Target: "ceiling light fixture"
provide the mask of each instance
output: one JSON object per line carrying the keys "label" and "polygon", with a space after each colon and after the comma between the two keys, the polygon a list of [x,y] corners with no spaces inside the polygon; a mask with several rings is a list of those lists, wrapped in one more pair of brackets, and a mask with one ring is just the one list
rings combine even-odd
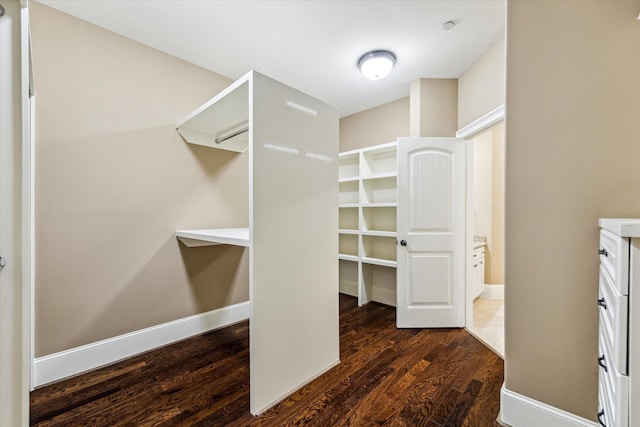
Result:
{"label": "ceiling light fixture", "polygon": [[391,71],[395,63],[396,59],[395,55],[392,52],[384,50],[375,50],[365,54],[358,60],[358,66],[366,78],[373,80],[381,79],[387,76]]}

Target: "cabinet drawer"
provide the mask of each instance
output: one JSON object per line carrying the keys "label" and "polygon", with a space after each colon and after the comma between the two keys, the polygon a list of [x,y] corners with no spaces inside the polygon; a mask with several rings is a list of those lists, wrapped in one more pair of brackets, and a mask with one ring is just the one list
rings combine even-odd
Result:
{"label": "cabinet drawer", "polygon": [[614,286],[618,289],[618,292],[624,295],[628,295],[629,291],[628,266],[629,260],[629,244],[628,239],[622,238],[602,229],[600,231],[600,259],[601,265],[606,269],[613,281]]}
{"label": "cabinet drawer", "polygon": [[479,247],[481,248],[475,248],[473,251],[473,258],[476,259],[480,257],[484,257],[485,254],[484,247]]}
{"label": "cabinet drawer", "polygon": [[612,284],[609,275],[605,269],[600,268],[599,291],[599,302],[600,336],[603,340],[611,355],[610,359],[618,371],[624,374],[628,373],[627,353],[628,347],[628,338],[627,334],[628,326],[628,297],[617,293]]}
{"label": "cabinet drawer", "polygon": [[[599,403],[599,411],[604,412],[598,417],[605,425],[611,427],[624,426],[628,426],[629,410],[629,377],[622,375],[612,366],[607,366],[607,370],[600,366],[599,369],[599,391],[598,395]],[[602,337],[600,337],[599,349],[599,353],[605,356],[603,364],[607,365],[606,360],[609,355]]]}

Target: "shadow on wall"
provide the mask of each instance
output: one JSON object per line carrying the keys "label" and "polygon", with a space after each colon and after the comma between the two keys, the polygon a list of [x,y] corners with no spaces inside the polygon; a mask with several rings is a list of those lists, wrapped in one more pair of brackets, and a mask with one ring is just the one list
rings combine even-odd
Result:
{"label": "shadow on wall", "polygon": [[[238,162],[246,162],[248,167],[248,151],[241,153],[219,149],[213,149],[209,147],[189,143],[181,137],[182,141],[186,145],[193,156],[198,162],[207,176],[211,178],[237,163]],[[247,171],[246,184],[248,194],[248,169]]]}
{"label": "shadow on wall", "polygon": [[234,303],[240,299],[249,300],[249,252],[248,248],[230,245],[222,245],[195,247],[188,247],[178,242],[180,253],[193,296],[193,300],[200,311],[207,311]]}

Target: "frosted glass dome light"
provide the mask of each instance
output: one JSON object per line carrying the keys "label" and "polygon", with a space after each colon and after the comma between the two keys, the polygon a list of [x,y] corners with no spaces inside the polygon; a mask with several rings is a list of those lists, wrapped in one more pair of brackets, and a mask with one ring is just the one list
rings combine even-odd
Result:
{"label": "frosted glass dome light", "polygon": [[376,50],[365,54],[358,60],[358,65],[365,77],[372,80],[377,80],[386,77],[391,71],[395,63],[396,59],[395,55],[392,52],[383,50]]}

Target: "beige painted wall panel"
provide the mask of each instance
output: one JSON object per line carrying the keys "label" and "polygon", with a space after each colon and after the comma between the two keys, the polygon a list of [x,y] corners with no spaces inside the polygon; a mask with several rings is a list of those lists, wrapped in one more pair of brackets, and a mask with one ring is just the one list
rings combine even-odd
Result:
{"label": "beige painted wall panel", "polygon": [[174,237],[175,229],[187,229],[248,226],[248,156],[186,144],[175,130],[175,122],[228,85],[230,80],[31,1],[34,71],[37,89],[36,166],[36,356],[41,356],[224,306],[248,300],[248,253],[240,248],[223,246],[186,249]]}
{"label": "beige painted wall panel", "polygon": [[486,283],[495,284],[504,284],[504,262],[505,214],[505,152],[504,121],[495,126],[492,130],[492,217],[492,225],[491,246],[489,250],[488,262],[489,268]]}
{"label": "beige painted wall panel", "polygon": [[340,152],[348,151],[394,141],[399,137],[404,136],[409,136],[409,96],[368,110],[345,117],[340,119]]}
{"label": "beige painted wall panel", "polygon": [[488,131],[478,136],[473,139],[473,197],[474,201],[473,208],[473,231],[475,235],[485,236],[487,240],[491,239],[492,227],[492,162],[493,158],[492,153],[492,132]]}
{"label": "beige painted wall panel", "polygon": [[501,105],[505,103],[505,39],[502,38],[460,76],[458,80],[458,129],[462,128],[485,115]]}
{"label": "beige painted wall panel", "polygon": [[410,137],[454,137],[457,130],[458,100],[458,79],[440,79],[422,78],[410,82]]}
{"label": "beige painted wall panel", "polygon": [[504,284],[504,145],[504,126],[501,122],[473,139],[474,162],[473,167],[474,181],[473,195],[474,201],[473,212],[474,234],[486,237],[487,246],[485,248],[485,284]]}
{"label": "beige painted wall panel", "polygon": [[597,349],[598,313],[595,303],[598,292],[598,217],[637,217],[640,213],[640,175],[637,170],[640,151],[637,126],[640,115],[640,25],[636,20],[640,7],[640,1],[509,1],[507,9],[506,196],[506,375],[506,387],[510,390],[594,421],[597,408]]}

